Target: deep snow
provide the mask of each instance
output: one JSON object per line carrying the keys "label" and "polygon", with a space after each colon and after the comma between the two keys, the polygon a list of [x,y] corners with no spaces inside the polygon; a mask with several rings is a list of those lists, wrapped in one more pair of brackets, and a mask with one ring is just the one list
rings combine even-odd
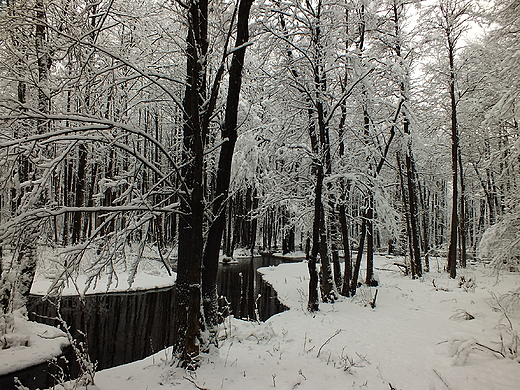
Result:
{"label": "deep snow", "polygon": [[[307,263],[293,263],[260,269],[265,278],[277,290],[279,299],[291,310],[274,316],[263,324],[228,318],[222,327],[220,348],[202,356],[201,367],[194,374],[171,365],[171,350],[165,350],[143,360],[98,372],[95,378],[96,386],[87,389],[113,390],[206,389],[254,390],[274,388],[287,389],[387,389],[516,390],[520,389],[520,359],[503,358],[492,349],[507,355],[507,347],[520,327],[520,311],[509,311],[512,328],[492,297],[515,290],[518,298],[520,291],[520,274],[504,273],[498,277],[481,263],[459,271],[467,282],[459,288],[459,280],[448,279],[447,274],[438,270],[444,261],[432,262],[433,271],[417,281],[403,275],[393,263],[402,260],[381,256],[376,256],[376,273],[380,281],[375,309],[366,304],[373,299],[376,288],[360,288],[355,299],[342,298],[334,304],[320,304],[320,311],[311,315],[306,311],[308,280]],[[0,351],[0,362],[4,363],[8,350]],[[35,348],[25,348],[25,355],[34,353]],[[8,357],[9,360],[24,360],[24,357]],[[475,318],[469,321],[468,314]]]}
{"label": "deep snow", "polygon": [[[308,276],[306,263],[284,264],[259,270],[278,292],[278,297],[291,309],[260,324],[232,319],[227,320],[221,334],[226,335],[219,349],[203,355],[201,368],[194,374],[169,365],[171,352],[167,350],[141,361],[99,372],[96,376],[96,384],[101,390],[160,389],[246,389],[250,390],[276,388],[285,389],[387,389],[518,390],[520,386],[520,364],[513,359],[501,357],[478,344],[500,351],[511,339],[505,320],[500,312],[493,310],[492,293],[499,294],[520,288],[520,274],[508,273],[497,278],[490,270],[478,265],[459,272],[473,282],[459,288],[457,280],[450,280],[445,273],[431,272],[419,281],[404,277],[393,264],[394,259],[379,256],[376,260],[380,282],[375,310],[363,304],[372,299],[375,289],[361,289],[355,299],[343,299],[333,304],[321,304],[319,313],[309,314],[306,310]],[[515,332],[520,326],[520,314],[516,312],[510,316]],[[463,319],[466,312],[475,317],[471,320]]]}

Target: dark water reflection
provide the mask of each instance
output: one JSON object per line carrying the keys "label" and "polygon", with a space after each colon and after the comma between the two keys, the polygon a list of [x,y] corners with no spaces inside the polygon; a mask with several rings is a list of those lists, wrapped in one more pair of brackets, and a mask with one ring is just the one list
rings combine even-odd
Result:
{"label": "dark water reflection", "polygon": [[[99,370],[141,359],[170,345],[173,339],[172,328],[173,319],[172,310],[174,306],[174,289],[172,287],[139,292],[96,294],[87,295],[82,303],[77,296],[61,297],[61,315],[71,328],[74,336],[81,341],[82,337],[78,330],[85,331],[88,337],[88,350],[92,361],[96,363]],[[236,318],[255,319],[265,320],[271,316],[287,309],[278,301],[275,290],[261,279],[261,275],[256,271],[259,267],[279,264],[281,260],[269,257],[241,258],[238,263],[219,265],[219,295],[226,297],[231,312]],[[57,326],[55,307],[48,302],[42,301],[40,296],[32,296],[28,304],[29,319]]]}
{"label": "dark water reflection", "polygon": [[276,292],[269,284],[264,282],[260,273],[256,272],[257,268],[275,265],[282,263],[281,259],[265,256],[258,257],[240,258],[237,263],[231,264],[221,264],[219,268],[218,279],[218,290],[220,295],[227,299],[220,299],[221,307],[226,300],[230,302],[229,306],[233,315],[237,318],[264,321],[273,315],[288,309],[278,300]]}

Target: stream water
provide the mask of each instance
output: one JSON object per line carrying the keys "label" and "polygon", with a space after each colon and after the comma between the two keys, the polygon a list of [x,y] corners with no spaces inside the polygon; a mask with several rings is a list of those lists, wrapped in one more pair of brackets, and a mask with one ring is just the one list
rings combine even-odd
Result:
{"label": "stream water", "polygon": [[[82,333],[87,335],[88,352],[92,362],[96,362],[96,369],[99,370],[141,359],[170,345],[173,339],[172,328],[173,320],[172,309],[174,305],[174,287],[146,291],[87,295],[82,303],[77,296],[66,296],[61,298],[61,316],[70,327],[73,335],[79,340],[83,339]],[[269,317],[287,309],[278,301],[275,290],[263,280],[257,269],[261,267],[280,264],[283,260],[273,257],[259,256],[239,259],[236,263],[220,264],[218,277],[220,302],[224,310],[231,312],[237,318],[265,321]],[[41,296],[31,296],[28,305],[29,319],[57,326],[56,309],[49,301],[42,301]],[[24,384],[30,388],[52,386],[54,379],[50,376],[43,384],[41,377],[35,384],[27,383],[31,377],[30,372]],[[74,367],[68,367],[74,377]],[[46,366],[37,369],[46,371]],[[0,384],[5,383],[0,376]]]}

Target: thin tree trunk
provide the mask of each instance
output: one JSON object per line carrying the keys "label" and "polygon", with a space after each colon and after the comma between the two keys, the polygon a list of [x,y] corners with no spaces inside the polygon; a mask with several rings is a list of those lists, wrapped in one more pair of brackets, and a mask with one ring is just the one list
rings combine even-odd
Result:
{"label": "thin tree trunk", "polygon": [[458,229],[459,224],[458,215],[458,203],[459,199],[458,188],[458,157],[459,153],[458,144],[457,107],[455,87],[454,49],[453,44],[448,36],[449,52],[450,82],[449,89],[451,107],[451,134],[452,182],[452,210],[450,226],[450,239],[448,253],[448,269],[450,278],[456,278],[457,243]]}
{"label": "thin tree trunk", "polygon": [[405,217],[406,228],[407,234],[408,252],[410,256],[410,272],[412,276],[415,275],[415,263],[413,259],[413,250],[411,236],[412,238],[412,233],[410,213],[409,205],[408,192],[405,185],[403,169],[403,164],[400,155],[399,150],[396,154],[397,165],[400,182],[401,193],[404,211]]}
{"label": "thin tree trunk", "polygon": [[377,286],[378,284],[377,280],[374,279],[374,240],[373,217],[374,219],[373,195],[371,194],[368,200],[369,205],[366,214],[366,220],[367,250],[367,270],[365,282],[367,286]]}
{"label": "thin tree trunk", "polygon": [[364,214],[361,229],[361,233],[358,248],[356,259],[354,266],[352,277],[350,285],[350,295],[353,296],[356,294],[357,287],[361,264],[365,242],[366,235],[367,231],[366,217]]}
{"label": "thin tree trunk", "polygon": [[458,159],[460,174],[460,213],[459,224],[460,246],[460,267],[466,268],[467,262],[467,251],[466,247],[467,235],[467,229],[466,212],[465,185],[464,174],[462,162],[462,157],[459,149]]}
{"label": "thin tree trunk", "polygon": [[344,269],[343,282],[342,287],[341,294],[345,296],[350,296],[350,282],[352,275],[352,263],[350,250],[348,228],[346,216],[346,212],[345,205],[341,204],[339,208],[339,217],[342,234],[344,253]]}
{"label": "thin tree trunk", "polygon": [[421,189],[420,182],[418,182],[419,199],[422,209],[421,225],[422,225],[423,250],[425,254],[424,264],[425,272],[429,272],[430,268],[429,262],[429,258],[430,242],[428,225],[429,217],[429,207],[430,199],[429,190],[428,193],[425,185],[423,189]]}
{"label": "thin tree trunk", "polygon": [[420,251],[419,234],[417,190],[416,186],[415,177],[416,175],[413,161],[413,157],[411,154],[411,147],[409,146],[406,156],[407,184],[409,208],[410,228],[411,254],[411,260],[414,264],[412,278],[421,277],[422,275],[422,267]]}
{"label": "thin tree trunk", "polygon": [[[410,260],[413,265],[412,270],[412,278],[420,277],[422,274],[422,270],[419,235],[420,236],[418,219],[419,207],[416,178],[417,174],[414,162],[409,115],[408,111],[404,110],[403,130],[407,139],[406,146],[405,162],[407,183],[406,184],[408,194],[407,197],[409,207],[408,222],[409,223],[408,236],[410,251]],[[394,49],[397,57],[404,65],[404,59],[402,55],[402,50],[399,38],[401,35],[401,29],[400,18],[404,10],[404,4],[393,3],[394,26],[395,30],[396,42]],[[403,103],[409,101],[409,92],[407,87],[409,82],[409,75],[406,73],[400,83],[400,87]],[[405,191],[404,184],[402,190]]]}
{"label": "thin tree trunk", "polygon": [[[257,239],[258,221],[255,217],[252,221],[251,226],[251,235],[252,239],[251,246],[251,256],[253,256],[255,252],[256,241]],[[252,208],[251,212],[257,209],[259,205],[259,199],[257,195],[257,190],[255,186],[252,196],[253,196]]]}
{"label": "thin tree trunk", "polygon": [[[85,175],[87,160],[87,151],[86,147],[83,143],[78,146],[78,164],[75,183],[75,206],[80,207],[84,206],[85,184]],[[71,241],[72,244],[78,244],[81,240],[82,224],[83,220],[83,216],[82,212],[78,211],[74,213]]]}

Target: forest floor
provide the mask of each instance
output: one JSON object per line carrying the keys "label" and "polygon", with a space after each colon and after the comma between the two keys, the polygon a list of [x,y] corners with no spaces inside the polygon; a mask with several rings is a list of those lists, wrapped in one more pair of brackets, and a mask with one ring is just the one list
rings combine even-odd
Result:
{"label": "forest floor", "polygon": [[170,366],[171,350],[165,350],[143,360],[98,372],[94,380],[100,390],[217,389],[334,389],[459,390],[518,390],[520,382],[520,360],[509,357],[509,348],[514,348],[520,326],[520,303],[520,274],[505,272],[498,276],[483,265],[473,265],[458,273],[465,281],[449,279],[436,262],[432,262],[432,270],[419,280],[413,280],[403,275],[393,263],[400,259],[378,256],[375,260],[380,283],[375,308],[369,307],[377,288],[361,288],[354,299],[342,298],[333,304],[321,304],[319,312],[312,314],[306,311],[308,276],[307,263],[294,263],[259,269],[276,290],[280,300],[291,309],[274,316],[264,323],[249,322],[228,318],[222,329],[223,340],[220,347],[202,356],[201,367],[194,373]]}

